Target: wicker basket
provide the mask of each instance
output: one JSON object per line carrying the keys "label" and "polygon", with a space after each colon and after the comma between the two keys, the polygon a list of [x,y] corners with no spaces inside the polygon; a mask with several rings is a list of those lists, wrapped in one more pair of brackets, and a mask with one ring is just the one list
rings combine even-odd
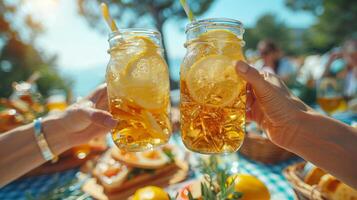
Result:
{"label": "wicker basket", "polygon": [[316,185],[312,186],[306,183],[300,178],[305,165],[305,162],[301,162],[303,163],[299,163],[286,167],[288,168],[285,168],[283,173],[286,178],[290,183],[294,190],[298,199],[301,200],[327,200],[323,196],[321,192],[317,189]]}
{"label": "wicker basket", "polygon": [[267,164],[272,164],[277,163],[281,161],[283,161],[295,156],[296,155],[286,150],[281,148],[274,144],[267,138],[255,133],[248,133],[245,138],[244,141],[243,145],[240,151],[242,155],[243,155],[250,159]]}

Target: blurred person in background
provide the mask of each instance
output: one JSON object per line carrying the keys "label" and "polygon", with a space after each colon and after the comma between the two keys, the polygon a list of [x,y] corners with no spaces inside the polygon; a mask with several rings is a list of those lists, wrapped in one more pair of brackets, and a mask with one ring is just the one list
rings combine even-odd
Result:
{"label": "blurred person in background", "polygon": [[259,70],[267,72],[274,74],[277,74],[282,80],[287,81],[296,75],[297,70],[295,66],[290,62],[288,58],[284,57],[282,52],[276,43],[270,40],[266,39],[259,42],[257,47],[260,55],[261,59],[256,62],[255,65]]}
{"label": "blurred person in background", "polygon": [[298,76],[298,81],[304,84],[308,84],[309,81],[315,81],[321,78],[324,72],[325,60],[327,60],[327,55],[323,55],[315,54],[313,55],[308,55],[305,59],[303,64],[299,71]]}
{"label": "blurred person in background", "polygon": [[357,39],[352,39],[345,41],[340,51],[335,51],[331,53],[325,67],[325,70],[322,77],[335,77],[344,80],[344,96],[349,100],[356,97],[357,93]]}

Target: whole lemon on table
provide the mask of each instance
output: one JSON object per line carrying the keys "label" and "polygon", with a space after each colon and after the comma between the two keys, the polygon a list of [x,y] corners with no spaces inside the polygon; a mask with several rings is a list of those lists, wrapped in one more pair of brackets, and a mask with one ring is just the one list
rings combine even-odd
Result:
{"label": "whole lemon on table", "polygon": [[169,200],[169,196],[168,195],[162,188],[155,186],[147,186],[137,190],[134,195],[132,200]]}
{"label": "whole lemon on table", "polygon": [[257,178],[251,175],[245,174],[238,174],[231,176],[228,180],[228,182],[231,182],[235,177],[235,191],[243,193],[242,199],[241,197],[240,200],[269,200],[270,198],[270,194],[268,189],[262,181],[261,181]]}

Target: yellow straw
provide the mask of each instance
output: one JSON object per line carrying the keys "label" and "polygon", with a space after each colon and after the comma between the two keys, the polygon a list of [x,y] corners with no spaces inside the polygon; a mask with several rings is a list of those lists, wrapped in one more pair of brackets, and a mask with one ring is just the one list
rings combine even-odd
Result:
{"label": "yellow straw", "polygon": [[110,28],[113,32],[118,31],[118,29],[115,23],[112,19],[110,15],[109,10],[106,4],[105,3],[101,3],[101,6],[102,14],[105,20]]}
{"label": "yellow straw", "polygon": [[186,1],[187,0],[180,0],[180,2],[187,16],[191,22],[194,21],[196,21],[196,19],[188,5]]}

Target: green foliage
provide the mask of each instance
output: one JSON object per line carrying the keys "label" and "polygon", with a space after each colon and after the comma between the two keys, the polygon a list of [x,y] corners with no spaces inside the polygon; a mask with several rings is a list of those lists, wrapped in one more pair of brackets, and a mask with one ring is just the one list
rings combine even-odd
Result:
{"label": "green foliage", "polygon": [[[184,18],[186,17],[185,13],[178,0],[103,0],[105,1],[99,0],[94,1],[90,0],[77,0],[80,14],[87,19],[87,22],[92,26],[96,28],[106,26],[102,21],[101,15],[99,7],[99,3],[103,2],[107,3],[110,9],[112,17],[118,22],[120,27],[133,27],[137,26],[142,27],[146,27],[154,25],[159,31],[162,31],[162,26],[166,20],[174,18]],[[199,16],[206,12],[214,1],[215,0],[201,0],[199,1],[189,0],[187,1],[195,16]]]}
{"label": "green foliage", "polygon": [[298,11],[302,10],[305,11],[310,12],[317,17],[317,21],[307,32],[304,37],[304,50],[308,52],[312,52],[323,53],[331,49],[332,47],[340,45],[343,41],[351,37],[357,37],[357,2],[353,0],[286,0],[286,5],[293,10]]}
{"label": "green foliage", "polygon": [[[11,1],[11,5],[8,1],[0,0],[0,79],[0,97],[8,97],[12,91],[12,83],[15,81],[25,81],[36,71],[40,72],[41,77],[37,83],[41,93],[46,96],[50,90],[55,88],[69,91],[70,81],[60,77],[55,66],[56,56],[49,57],[36,47],[35,40],[43,31],[43,27],[29,15],[19,19],[20,14],[17,13],[17,9],[22,5],[23,1]],[[11,22],[16,19],[22,26],[22,28],[16,28]],[[26,42],[23,40],[20,33],[24,33],[25,32],[29,34],[27,35],[28,41]]]}
{"label": "green foliage", "polygon": [[317,14],[322,11],[320,10],[322,9],[321,5],[323,1],[324,0],[286,0],[285,2],[286,6],[290,7],[291,9],[295,11],[300,10],[310,11],[314,13],[315,14]]}
{"label": "green foliage", "polygon": [[296,53],[297,50],[293,44],[294,39],[291,30],[281,21],[273,14],[265,14],[258,19],[256,24],[254,28],[248,28],[244,35],[244,39],[246,42],[246,49],[256,49],[257,45],[260,40],[266,39],[270,39],[276,42],[285,52],[289,54]]}
{"label": "green foliage", "polygon": [[165,149],[164,147],[163,151],[168,158],[169,158],[170,162],[173,162],[171,163],[175,162],[175,154],[169,149]]}
{"label": "green foliage", "polygon": [[[243,194],[235,191],[235,178],[228,182],[230,175],[227,173],[228,169],[223,169],[219,167],[219,164],[216,156],[210,156],[209,161],[200,160],[199,168],[201,172],[204,176],[205,181],[201,183],[201,192],[203,200],[236,200],[241,198]],[[189,200],[195,200],[189,190],[188,194]]]}

